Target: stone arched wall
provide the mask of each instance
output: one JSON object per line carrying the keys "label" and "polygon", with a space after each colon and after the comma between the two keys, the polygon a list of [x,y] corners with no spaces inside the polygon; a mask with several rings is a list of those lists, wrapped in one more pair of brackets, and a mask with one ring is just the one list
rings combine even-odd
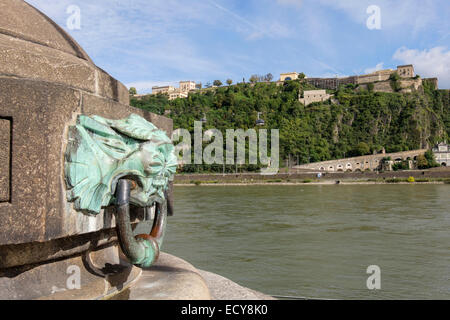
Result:
{"label": "stone arched wall", "polygon": [[383,158],[389,157],[393,160],[401,161],[399,160],[417,159],[417,155],[424,154],[428,149],[418,149],[420,150],[415,150],[395,153],[370,155],[358,157],[348,158],[307,164],[294,167],[300,169],[308,169],[313,170],[334,172],[337,171],[363,171],[368,170],[373,171],[379,169],[381,165]]}

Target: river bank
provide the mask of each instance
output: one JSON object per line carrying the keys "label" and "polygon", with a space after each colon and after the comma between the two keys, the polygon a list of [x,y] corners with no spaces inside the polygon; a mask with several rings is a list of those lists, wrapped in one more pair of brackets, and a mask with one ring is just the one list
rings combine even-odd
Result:
{"label": "river bank", "polygon": [[299,172],[281,173],[269,176],[252,173],[224,174],[178,174],[175,178],[174,185],[184,186],[197,185],[227,185],[231,186],[236,185],[296,185],[303,184],[322,185],[345,184],[361,184],[359,185],[371,184],[450,184],[450,168],[441,168],[438,170],[414,170],[390,172],[325,172],[318,176],[318,172]]}
{"label": "river bank", "polygon": [[[273,185],[294,185],[292,186],[299,185],[357,185],[373,185],[388,184],[392,184],[394,183],[383,182],[361,181],[315,181],[306,183],[302,182],[272,182],[274,183],[268,182],[242,183],[222,183],[195,181],[194,183],[180,184],[175,184],[175,186],[193,187],[194,186],[250,186]],[[395,182],[396,185],[409,184],[407,185],[422,184],[420,185],[429,184],[436,184],[440,185],[445,184],[450,184],[450,181],[432,181],[430,182]]]}

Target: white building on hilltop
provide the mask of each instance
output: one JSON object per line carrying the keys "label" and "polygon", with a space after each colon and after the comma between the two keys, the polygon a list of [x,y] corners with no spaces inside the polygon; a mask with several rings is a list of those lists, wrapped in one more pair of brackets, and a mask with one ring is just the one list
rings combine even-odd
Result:
{"label": "white building on hilltop", "polygon": [[299,73],[295,72],[290,72],[288,73],[281,73],[280,76],[280,81],[286,81],[295,80],[299,78]]}
{"label": "white building on hilltop", "polygon": [[326,90],[307,90],[303,92],[303,98],[299,98],[299,101],[305,105],[306,106],[314,102],[323,102],[331,98],[332,95],[326,93]]}
{"label": "white building on hilltop", "polygon": [[173,100],[179,98],[187,98],[190,91],[197,90],[201,88],[201,84],[197,84],[196,82],[192,81],[180,81],[179,84],[179,88],[175,88],[174,86],[156,86],[152,87],[152,94],[167,94],[169,98],[169,100]]}
{"label": "white building on hilltop", "polygon": [[436,162],[440,164],[442,166],[449,166],[450,164],[450,145],[444,142],[442,142],[438,144],[432,149],[432,151],[436,159]]}
{"label": "white building on hilltop", "polygon": [[152,89],[152,94],[167,94],[176,90],[177,89],[173,86],[167,85],[169,86],[153,86]]}
{"label": "white building on hilltop", "polygon": [[192,90],[196,90],[197,85],[195,81],[180,81],[179,83],[179,87],[180,91],[184,92],[188,92]]}

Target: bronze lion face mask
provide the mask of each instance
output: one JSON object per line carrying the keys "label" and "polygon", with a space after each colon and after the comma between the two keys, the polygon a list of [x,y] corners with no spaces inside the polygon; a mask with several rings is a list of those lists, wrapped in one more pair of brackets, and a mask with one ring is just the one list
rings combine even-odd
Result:
{"label": "bronze lion face mask", "polygon": [[164,201],[164,191],[168,188],[168,184],[176,172],[177,162],[172,142],[165,132],[158,129],[151,123],[136,114],[131,114],[128,118],[120,120],[111,120],[96,116],[89,117],[84,115],[78,116],[76,125],[69,128],[69,140],[65,155],[65,177],[68,190],[67,197],[69,201],[74,201],[75,209],[95,214],[99,213],[102,207],[112,204],[118,179],[126,177],[135,181],[136,186],[131,194],[130,202],[135,205],[144,207],[150,205],[155,201]]}

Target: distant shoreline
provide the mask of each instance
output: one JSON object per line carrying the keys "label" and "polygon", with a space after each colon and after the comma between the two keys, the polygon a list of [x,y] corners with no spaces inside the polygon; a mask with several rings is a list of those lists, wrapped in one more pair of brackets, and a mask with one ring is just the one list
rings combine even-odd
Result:
{"label": "distant shoreline", "polygon": [[201,185],[234,186],[259,185],[359,185],[390,184],[450,184],[450,168],[441,170],[418,170],[402,171],[349,173],[333,172],[335,173],[326,172],[319,178],[316,172],[302,172],[280,173],[270,176],[266,176],[255,173],[219,174],[212,173],[198,174],[179,174],[175,176],[174,186],[197,186]]}
{"label": "distant shoreline", "polygon": [[446,180],[442,181],[422,181],[418,182],[398,181],[393,182],[389,181],[358,181],[326,180],[321,181],[301,182],[232,182],[221,182],[201,181],[197,181],[190,183],[174,183],[174,186],[261,186],[282,185],[297,186],[320,185],[426,185],[437,185],[450,184],[450,181]]}
{"label": "distant shoreline", "polygon": [[325,181],[321,182],[301,183],[284,182],[276,183],[265,182],[265,183],[258,182],[256,183],[202,183],[198,184],[192,183],[185,184],[187,183],[174,184],[174,186],[190,187],[201,186],[261,186],[284,185],[291,186],[326,185],[330,186],[331,185],[443,185],[448,183],[442,181],[430,182],[398,182],[394,183],[384,182],[372,182],[368,181],[362,182],[354,181],[356,182],[342,181],[339,183],[332,181]]}

